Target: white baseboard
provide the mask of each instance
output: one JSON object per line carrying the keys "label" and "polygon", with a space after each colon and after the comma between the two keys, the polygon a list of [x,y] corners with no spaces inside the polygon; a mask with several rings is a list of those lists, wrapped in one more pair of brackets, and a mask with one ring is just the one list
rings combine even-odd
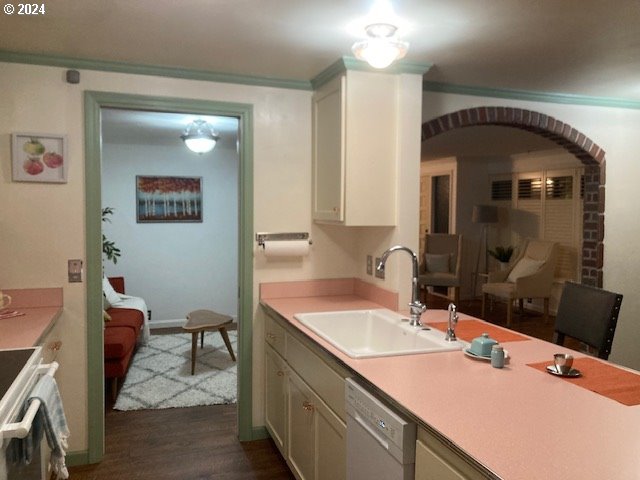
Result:
{"label": "white baseboard", "polygon": [[157,320],[150,320],[149,325],[150,329],[158,329],[169,328],[182,327],[186,323],[186,319],[179,319]]}

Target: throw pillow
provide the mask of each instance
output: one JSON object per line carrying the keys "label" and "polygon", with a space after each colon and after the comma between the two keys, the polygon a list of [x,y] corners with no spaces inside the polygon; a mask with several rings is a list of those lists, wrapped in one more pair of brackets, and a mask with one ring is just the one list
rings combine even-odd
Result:
{"label": "throw pillow", "polygon": [[541,267],[545,263],[544,260],[535,260],[528,257],[524,257],[518,261],[518,262],[511,271],[508,276],[507,281],[513,283],[515,283],[518,278],[525,277],[533,274],[537,272]]}
{"label": "throw pillow", "polygon": [[430,254],[426,253],[425,258],[426,268],[428,272],[433,273],[449,273],[450,254]]}
{"label": "throw pillow", "polygon": [[119,303],[121,299],[117,292],[115,291],[110,283],[106,277],[103,277],[103,293],[106,299],[108,305],[115,306]]}

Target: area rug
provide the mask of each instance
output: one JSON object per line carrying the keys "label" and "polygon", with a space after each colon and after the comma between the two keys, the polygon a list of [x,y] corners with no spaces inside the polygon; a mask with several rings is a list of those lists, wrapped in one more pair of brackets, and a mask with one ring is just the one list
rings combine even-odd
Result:
{"label": "area rug", "polygon": [[[204,348],[200,348],[200,340],[198,344],[195,369],[195,374],[191,375],[191,333],[178,334],[152,335],[148,344],[138,348],[113,408],[119,410],[159,409],[191,406],[236,403],[237,385],[237,363],[232,360],[219,332],[206,332]],[[237,356],[237,331],[228,331],[229,337]]]}

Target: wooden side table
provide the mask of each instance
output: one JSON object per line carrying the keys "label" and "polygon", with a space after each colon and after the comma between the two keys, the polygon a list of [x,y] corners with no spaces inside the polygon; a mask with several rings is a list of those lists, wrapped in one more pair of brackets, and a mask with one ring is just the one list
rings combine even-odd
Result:
{"label": "wooden side table", "polygon": [[203,348],[204,338],[204,331],[219,331],[228,350],[233,361],[236,361],[232,346],[229,339],[226,328],[234,320],[230,316],[217,313],[210,310],[203,309],[190,312],[187,316],[187,321],[183,328],[186,331],[192,333],[191,368],[191,374],[194,375],[195,367],[198,333],[201,335],[201,348]]}

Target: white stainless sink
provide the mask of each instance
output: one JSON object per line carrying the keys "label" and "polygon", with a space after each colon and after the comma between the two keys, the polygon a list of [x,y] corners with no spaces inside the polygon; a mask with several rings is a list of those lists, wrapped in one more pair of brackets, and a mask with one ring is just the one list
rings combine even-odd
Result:
{"label": "white stainless sink", "polygon": [[465,345],[461,342],[449,342],[444,340],[445,333],[438,330],[429,330],[409,326],[406,318],[396,313],[386,309],[340,311],[294,314],[295,318],[340,350],[352,358],[362,358],[427,353],[460,350]]}

